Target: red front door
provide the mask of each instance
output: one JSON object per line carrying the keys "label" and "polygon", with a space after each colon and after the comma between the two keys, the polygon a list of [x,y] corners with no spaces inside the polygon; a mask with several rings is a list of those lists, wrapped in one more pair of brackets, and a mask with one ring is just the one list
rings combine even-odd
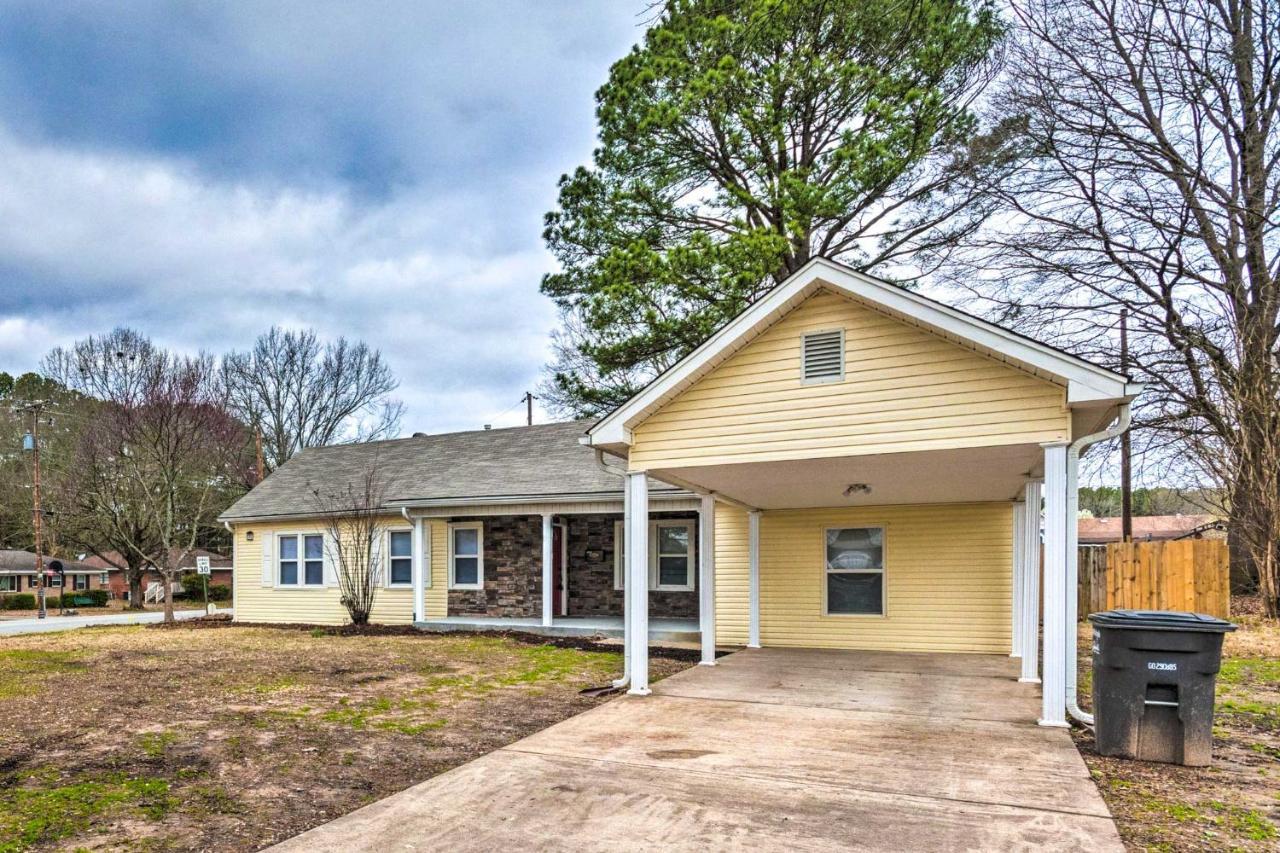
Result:
{"label": "red front door", "polygon": [[563,526],[558,524],[553,526],[552,549],[554,588],[553,612],[559,615],[567,615],[567,596],[565,586],[566,574],[564,562],[565,546],[565,530]]}

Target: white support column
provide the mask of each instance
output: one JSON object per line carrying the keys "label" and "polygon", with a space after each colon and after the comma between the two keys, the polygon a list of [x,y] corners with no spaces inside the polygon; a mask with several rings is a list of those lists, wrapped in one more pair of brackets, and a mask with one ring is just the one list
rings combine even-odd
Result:
{"label": "white support column", "polygon": [[701,638],[701,665],[715,666],[716,645],[715,588],[715,501],[713,496],[702,496],[699,519],[699,611]]}
{"label": "white support column", "polygon": [[1067,442],[1044,444],[1045,491],[1044,592],[1044,614],[1043,621],[1044,641],[1042,687],[1042,715],[1038,723],[1043,726],[1066,727],[1066,636],[1068,610],[1066,589],[1068,504]]}
{"label": "white support column", "polygon": [[412,558],[411,562],[413,582],[413,621],[425,621],[425,596],[424,592],[427,574],[430,570],[430,560],[423,557],[427,552],[424,536],[424,520],[420,517],[412,518]]}
{"label": "white support column", "polygon": [[760,510],[753,510],[748,512],[749,597],[748,648],[760,648],[760,589],[759,564]]}
{"label": "white support column", "polygon": [[1011,657],[1020,657],[1022,653],[1022,610],[1024,602],[1022,593],[1027,569],[1025,562],[1025,530],[1027,514],[1026,504],[1018,500],[1013,505],[1012,557],[1011,628]]}
{"label": "white support column", "polygon": [[1022,616],[1023,622],[1021,638],[1023,644],[1021,658],[1022,664],[1020,682],[1039,683],[1040,590],[1041,568],[1041,515],[1042,485],[1038,480],[1026,484],[1025,491],[1026,521],[1023,547],[1025,572],[1024,576]]}
{"label": "white support column", "polygon": [[628,538],[632,523],[633,508],[629,478],[624,476],[623,507],[623,521],[620,540],[614,542],[614,549],[620,549],[623,556],[622,574],[624,621],[623,643],[624,663],[622,676],[612,682],[612,687],[620,689],[628,686],[630,682],[632,653],[631,649],[633,638],[633,614],[628,577],[628,566],[625,555],[629,549]]}
{"label": "white support column", "polygon": [[541,624],[545,627],[552,627],[554,608],[553,604],[554,584],[553,527],[553,515],[549,513],[542,513],[542,619]]}
{"label": "white support column", "polygon": [[1067,709],[1078,709],[1077,682],[1079,584],[1078,579],[1078,452],[1072,452],[1069,448],[1066,462],[1065,555],[1064,572],[1065,602],[1066,606],[1065,629],[1062,638],[1064,649],[1065,696]]}
{"label": "white support column", "polygon": [[643,471],[625,475],[629,509],[626,521],[625,541],[625,596],[630,615],[630,685],[629,694],[642,696],[650,693],[648,682],[648,590],[649,582],[648,491],[647,476]]}

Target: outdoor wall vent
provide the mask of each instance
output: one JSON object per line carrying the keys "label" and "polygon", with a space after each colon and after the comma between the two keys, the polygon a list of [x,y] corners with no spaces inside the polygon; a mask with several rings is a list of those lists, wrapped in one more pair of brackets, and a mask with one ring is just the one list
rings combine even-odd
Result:
{"label": "outdoor wall vent", "polygon": [[808,383],[840,381],[844,376],[844,334],[843,329],[806,333],[802,338],[802,381]]}

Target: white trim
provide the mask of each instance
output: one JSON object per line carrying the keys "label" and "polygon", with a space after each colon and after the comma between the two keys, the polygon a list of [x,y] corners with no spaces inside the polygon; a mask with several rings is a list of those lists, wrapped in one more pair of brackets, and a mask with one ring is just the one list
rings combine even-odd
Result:
{"label": "white trim", "polygon": [[[386,572],[384,586],[388,589],[413,589],[414,555],[414,545],[413,526],[390,526],[384,530],[382,551],[386,556]],[[392,581],[392,565],[393,559],[406,559],[406,557],[397,557],[393,558],[391,550],[391,536],[395,533],[410,533],[410,552],[407,558],[410,562],[410,581],[397,583]]]}
{"label": "white trim", "polygon": [[[845,381],[846,353],[846,346],[845,329],[841,327],[809,330],[800,335],[801,356],[800,358],[801,366],[800,380],[802,385],[813,385],[839,383]],[[808,343],[811,338],[830,335],[837,334],[838,346],[838,374],[813,377],[808,377]]]}
{"label": "white trim", "polygon": [[[273,588],[281,590],[318,590],[326,588],[325,577],[325,565],[328,560],[326,537],[323,531],[309,530],[294,530],[292,531],[278,531],[267,534],[272,539],[272,570]],[[317,584],[305,583],[306,563],[318,560],[305,558],[306,537],[315,537],[321,539],[321,557],[318,561],[321,565],[321,582]],[[289,562],[296,563],[296,582],[291,584],[284,583],[281,579],[282,550],[280,546],[282,541],[293,537],[297,542],[297,556]]]}
{"label": "white trim", "polygon": [[[482,521],[450,523],[448,527],[448,568],[449,590],[484,590],[484,533]],[[454,551],[455,543],[455,531],[461,529],[473,529],[477,531],[477,581],[473,584],[458,584],[455,579],[455,557],[469,558],[473,555],[456,555]]]}
{"label": "white trim", "polygon": [[742,346],[822,286],[877,307],[932,330],[1012,362],[1066,385],[1068,404],[1131,400],[1142,388],[1121,375],[889,283],[881,281],[824,258],[816,258],[763,296],[666,372],[589,429],[584,442],[596,446],[631,445],[631,427]]}
{"label": "white trim", "polygon": [[[649,591],[681,591],[686,592],[695,591],[699,549],[697,538],[698,523],[696,519],[650,519],[648,530],[649,576],[648,587]],[[686,585],[659,585],[659,574],[658,531],[659,527],[686,527],[689,532],[689,543],[687,577],[690,582]],[[623,520],[614,520],[614,591],[624,591],[624,563],[626,550],[625,524]],[[679,556],[674,553],[667,556]]]}
{"label": "white trim", "polygon": [[[873,524],[829,525],[823,527],[821,547],[822,555],[822,616],[834,618],[867,618],[882,619],[887,618],[888,578],[887,574],[888,556],[888,526],[882,522]],[[832,569],[827,565],[826,552],[826,544],[827,534],[833,530],[879,530],[881,537],[881,565],[876,568],[846,569]],[[832,574],[878,574],[882,578],[880,612],[855,613],[831,612],[829,606],[828,577]]]}

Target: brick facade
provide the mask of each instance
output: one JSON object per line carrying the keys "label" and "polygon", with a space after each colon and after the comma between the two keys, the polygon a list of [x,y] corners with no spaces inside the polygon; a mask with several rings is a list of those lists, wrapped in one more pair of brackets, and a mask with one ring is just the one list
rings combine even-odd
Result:
{"label": "brick facade", "polygon": [[[449,590],[448,611],[449,616],[532,617],[541,616],[541,577],[542,521],[540,516],[498,516],[475,519],[458,518],[453,521],[483,521],[484,590]],[[621,515],[565,516],[568,590],[567,612],[569,616],[620,616],[624,613],[623,592],[614,589],[614,528]],[[698,608],[697,591],[650,591],[650,615],[657,617],[697,617]],[[696,518],[696,513],[653,513],[652,518]]]}

